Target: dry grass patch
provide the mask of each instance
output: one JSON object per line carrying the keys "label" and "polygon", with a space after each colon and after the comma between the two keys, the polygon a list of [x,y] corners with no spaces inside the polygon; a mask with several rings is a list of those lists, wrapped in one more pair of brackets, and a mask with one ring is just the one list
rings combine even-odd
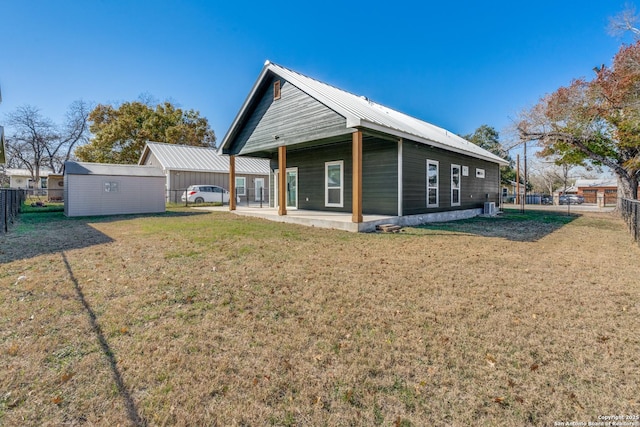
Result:
{"label": "dry grass patch", "polygon": [[354,234],[275,223],[223,213],[198,213],[177,209],[165,215],[68,220],[55,213],[24,215],[11,234],[0,239],[0,346],[3,368],[0,372],[0,424],[199,425],[549,425],[556,421],[596,421],[599,415],[637,413],[640,403],[636,388],[640,380],[640,289],[637,285],[639,250],[629,237],[622,221],[611,215],[508,214],[499,219],[480,219],[406,229],[400,234]]}

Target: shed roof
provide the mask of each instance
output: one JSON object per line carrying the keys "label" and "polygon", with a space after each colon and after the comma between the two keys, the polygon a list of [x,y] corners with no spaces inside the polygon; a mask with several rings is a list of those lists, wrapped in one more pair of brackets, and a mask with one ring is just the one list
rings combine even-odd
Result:
{"label": "shed roof", "polygon": [[274,74],[282,78],[345,118],[347,128],[362,128],[377,131],[431,145],[451,151],[494,162],[503,165],[508,165],[507,161],[451,132],[434,125],[374,102],[363,96],[356,95],[306,76],[297,72],[267,61],[261,73],[222,142],[221,149],[227,148],[227,144],[230,144],[255,95],[269,74]]}
{"label": "shed roof", "polygon": [[[165,170],[194,171],[228,173],[230,168],[229,156],[218,154],[215,148],[200,147],[154,142],[147,142],[138,164],[143,164],[148,156],[152,153],[158,160]],[[237,174],[269,175],[269,160],[249,157],[238,157],[236,160],[235,169]]]}
{"label": "shed roof", "polygon": [[82,162],[66,161],[64,167],[65,175],[96,175],[119,176],[130,176],[159,177],[166,178],[163,172],[157,168],[150,166],[129,165],[115,164],[89,163]]}

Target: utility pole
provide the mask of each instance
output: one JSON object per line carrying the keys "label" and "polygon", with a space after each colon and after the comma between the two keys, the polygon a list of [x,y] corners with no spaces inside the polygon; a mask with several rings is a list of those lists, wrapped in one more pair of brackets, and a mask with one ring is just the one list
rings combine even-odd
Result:
{"label": "utility pole", "polygon": [[520,156],[521,155],[517,154],[516,175],[516,194],[515,203],[518,204],[520,203]]}
{"label": "utility pole", "polygon": [[[6,164],[5,144],[4,133],[4,129],[1,125],[0,128],[0,165],[2,165]],[[1,88],[0,86],[0,104],[2,103],[2,99]]]}
{"label": "utility pole", "polygon": [[527,196],[527,143],[525,140],[524,145],[524,199],[522,205],[522,213],[524,213]]}

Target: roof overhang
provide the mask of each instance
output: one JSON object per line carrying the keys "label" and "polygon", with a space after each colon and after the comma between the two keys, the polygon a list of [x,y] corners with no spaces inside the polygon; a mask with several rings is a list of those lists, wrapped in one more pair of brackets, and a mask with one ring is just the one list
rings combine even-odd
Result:
{"label": "roof overhang", "polygon": [[[295,86],[346,119],[345,131],[352,129],[367,129],[389,135],[418,142],[426,145],[436,147],[441,149],[498,164],[502,166],[508,166],[509,162],[487,151],[487,155],[466,150],[404,131],[365,120],[352,110],[344,106],[329,102],[326,97],[309,87],[303,88],[290,81]],[[285,78],[287,76],[280,76],[280,67],[266,60],[262,70],[224,137],[218,150],[219,154],[231,154],[229,150],[231,142],[237,133],[238,127],[246,115],[255,96],[269,73]],[[247,155],[251,153],[244,153],[240,155]]]}
{"label": "roof overhang", "polygon": [[[368,122],[358,119],[359,125],[354,127],[364,128],[391,135],[396,137],[421,143],[425,145],[434,147],[479,159],[498,164],[501,166],[508,166],[509,162],[496,156],[495,158],[463,150],[429,139],[409,133]],[[355,120],[350,123],[355,124]]]}

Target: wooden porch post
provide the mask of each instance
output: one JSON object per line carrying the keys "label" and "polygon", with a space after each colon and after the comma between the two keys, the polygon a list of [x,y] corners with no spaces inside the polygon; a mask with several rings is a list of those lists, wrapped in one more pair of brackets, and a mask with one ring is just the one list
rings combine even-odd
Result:
{"label": "wooden porch post", "polygon": [[281,145],[278,149],[279,171],[278,194],[278,202],[279,204],[278,215],[286,215],[287,213],[286,207],[287,193],[286,161],[286,147]]}
{"label": "wooden porch post", "polygon": [[231,211],[236,210],[236,200],[235,191],[236,193],[235,184],[235,156],[229,156],[230,161],[229,182],[229,189],[230,193],[229,202],[229,210]]}
{"label": "wooden porch post", "polygon": [[362,207],[362,130],[358,130],[352,134],[352,161],[353,165],[352,174],[352,222],[357,223],[363,222]]}

